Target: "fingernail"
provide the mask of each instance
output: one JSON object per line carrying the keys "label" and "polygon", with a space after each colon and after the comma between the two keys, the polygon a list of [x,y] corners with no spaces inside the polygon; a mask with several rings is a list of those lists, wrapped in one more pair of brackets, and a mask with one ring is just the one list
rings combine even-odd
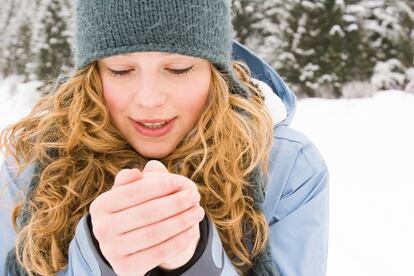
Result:
{"label": "fingernail", "polygon": [[200,207],[198,207],[194,210],[193,210],[192,214],[195,219],[200,219],[204,217],[204,210]]}

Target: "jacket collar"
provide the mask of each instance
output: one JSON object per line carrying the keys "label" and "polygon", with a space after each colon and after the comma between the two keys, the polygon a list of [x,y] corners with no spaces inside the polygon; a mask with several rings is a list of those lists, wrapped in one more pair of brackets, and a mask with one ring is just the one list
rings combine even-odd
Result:
{"label": "jacket collar", "polygon": [[[258,87],[268,95],[266,103],[268,106],[272,114],[272,118],[275,126],[280,125],[289,125],[294,115],[296,108],[296,97],[279,75],[262,59],[245,46],[234,40],[233,41],[233,49],[232,58],[235,59],[244,61],[249,67],[253,74],[253,78],[266,84],[266,86],[260,83],[262,88]],[[281,107],[280,100],[285,108],[284,112]],[[272,96],[270,92],[276,95],[279,100]],[[286,117],[282,115],[286,113]]]}

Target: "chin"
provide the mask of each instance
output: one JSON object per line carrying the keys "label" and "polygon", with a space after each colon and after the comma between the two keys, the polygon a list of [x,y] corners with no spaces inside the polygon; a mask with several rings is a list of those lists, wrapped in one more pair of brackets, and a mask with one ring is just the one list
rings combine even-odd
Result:
{"label": "chin", "polygon": [[166,150],[156,149],[152,150],[144,149],[136,149],[138,153],[147,158],[152,159],[160,159],[164,158],[169,155],[172,151]]}

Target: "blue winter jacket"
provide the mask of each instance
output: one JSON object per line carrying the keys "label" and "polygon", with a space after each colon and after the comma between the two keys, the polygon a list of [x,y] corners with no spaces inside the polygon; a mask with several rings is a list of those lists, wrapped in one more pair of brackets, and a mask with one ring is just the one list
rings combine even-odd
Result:
{"label": "blue winter jacket", "polygon": [[[295,111],[296,98],[280,77],[270,66],[241,44],[233,42],[233,57],[246,61],[254,75],[254,80],[264,93],[266,105],[271,109],[274,128],[273,145],[269,162],[270,174],[266,180],[267,184],[266,195],[263,205],[264,213],[269,225],[271,253],[276,266],[282,276],[322,276],[326,274],[328,239],[328,169],[318,150],[307,137],[289,126]],[[57,275],[116,275],[101,257],[92,241],[91,232],[87,225],[85,216],[80,221],[76,229],[76,233],[70,245],[68,265],[65,270],[60,271]],[[15,235],[11,225],[10,215],[14,202],[22,198],[22,193],[29,184],[34,167],[29,167],[7,186],[0,199],[0,275],[5,275],[5,261],[7,253],[14,245]],[[200,258],[183,275],[233,276],[238,274],[224,251],[215,224],[209,222],[209,232],[207,244]],[[2,162],[0,169],[0,187],[10,181],[16,172],[11,159]]]}

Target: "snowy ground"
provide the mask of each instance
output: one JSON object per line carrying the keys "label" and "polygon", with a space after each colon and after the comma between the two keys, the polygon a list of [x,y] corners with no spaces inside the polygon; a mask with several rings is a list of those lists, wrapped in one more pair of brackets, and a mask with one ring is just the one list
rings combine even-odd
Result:
{"label": "snowy ground", "polygon": [[[387,275],[399,276],[414,275],[414,267],[411,262],[414,255],[414,199],[414,123],[414,95],[397,91],[378,92],[373,98],[345,100],[309,99],[299,101],[292,127],[302,131],[316,144],[328,164],[330,172],[330,233],[328,269],[328,276],[365,276],[370,275],[383,276]],[[0,81],[0,128],[26,115],[37,97],[31,91],[39,84],[35,82],[15,86],[17,92],[11,93],[13,79]]]}
{"label": "snowy ground", "polygon": [[386,275],[401,276],[414,275],[414,267],[412,263],[414,255],[414,167],[414,95],[397,91],[378,92],[373,98],[345,100],[306,99],[299,102],[292,126],[304,132],[314,141],[328,164],[330,172],[330,234],[328,272],[328,276],[369,275]]}

